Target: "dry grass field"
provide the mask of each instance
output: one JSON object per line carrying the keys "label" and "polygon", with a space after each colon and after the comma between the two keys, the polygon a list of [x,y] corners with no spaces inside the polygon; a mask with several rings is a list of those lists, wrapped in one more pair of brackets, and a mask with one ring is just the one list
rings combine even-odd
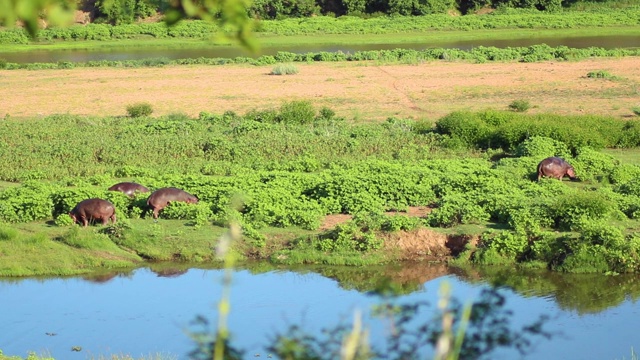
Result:
{"label": "dry grass field", "polygon": [[[513,100],[527,100],[533,106],[528,113],[596,114],[630,118],[635,116],[630,108],[640,105],[640,57],[628,57],[616,59],[600,58],[574,62],[514,63],[490,63],[478,64],[437,61],[411,65],[352,62],[296,64],[300,73],[293,75],[269,75],[273,66],[228,65],[224,66],[170,66],[158,68],[82,68],[63,70],[0,70],[0,116],[17,118],[66,113],[87,115],[116,116],[126,115],[126,106],[138,102],[149,102],[153,107],[155,116],[180,112],[194,117],[201,111],[220,113],[229,110],[242,114],[253,109],[278,108],[284,101],[309,100],[317,108],[325,106],[334,110],[337,115],[356,121],[380,121],[392,116],[406,118],[434,120],[454,110],[506,109]],[[595,71],[606,71],[613,79],[591,78],[586,75]]]}

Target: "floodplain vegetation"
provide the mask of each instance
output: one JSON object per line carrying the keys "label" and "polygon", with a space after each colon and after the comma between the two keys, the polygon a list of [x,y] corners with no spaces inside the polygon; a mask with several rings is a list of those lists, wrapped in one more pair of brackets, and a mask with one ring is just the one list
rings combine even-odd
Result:
{"label": "floodplain vegetation", "polygon": [[[607,154],[606,149],[625,149],[632,154],[640,144],[640,121],[594,116],[529,115],[515,111],[455,112],[432,122],[390,118],[383,123],[352,124],[327,108],[315,109],[309,101],[291,101],[278,108],[237,113],[202,113],[195,119],[179,113],[166,116],[93,117],[60,115],[17,121],[8,119],[1,123],[0,179],[4,188],[0,193],[0,274],[6,276],[69,275],[107,268],[135,266],[147,261],[215,261],[213,248],[229,222],[241,223],[244,239],[233,246],[237,257],[266,259],[279,264],[378,264],[403,259],[402,252],[389,251],[384,234],[428,228],[441,233],[475,235],[477,241],[470,241],[453,262],[460,264],[511,264],[569,272],[623,273],[639,271],[640,168],[636,163]],[[146,193],[132,198],[106,189],[121,180],[132,180],[154,189],[170,186],[181,188],[200,198],[198,204],[173,203],[163,211],[157,224],[146,213]],[[117,210],[118,224],[85,228],[72,225],[68,212],[81,200],[95,197],[111,200]],[[537,164],[547,156],[561,156],[574,166],[579,181],[545,179],[535,181]],[[351,214],[351,220],[327,229],[319,229],[326,215]],[[420,217],[405,215],[411,207],[426,207],[432,211]]]}

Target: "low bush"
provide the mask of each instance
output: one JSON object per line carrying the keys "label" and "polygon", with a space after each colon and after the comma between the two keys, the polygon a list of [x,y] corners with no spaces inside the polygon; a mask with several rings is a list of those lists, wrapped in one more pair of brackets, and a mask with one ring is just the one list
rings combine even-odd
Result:
{"label": "low bush", "polygon": [[535,136],[547,137],[563,143],[568,147],[571,152],[576,152],[578,148],[588,146],[597,149],[608,147],[632,147],[640,145],[640,127],[637,131],[634,124],[629,125],[627,121],[608,117],[586,115],[582,116],[567,116],[547,114],[528,115],[512,112],[489,111],[475,113],[463,111],[457,111],[443,117],[436,122],[435,131],[443,135],[448,135],[465,146],[472,148],[501,148],[507,151],[514,151],[518,145],[528,138]]}
{"label": "low bush", "polygon": [[286,102],[281,105],[278,117],[278,121],[285,124],[295,125],[312,123],[316,117],[316,112],[310,101],[306,100],[295,100],[293,101]]}
{"label": "low bush", "polygon": [[273,75],[293,75],[298,73],[299,71],[297,67],[295,65],[291,64],[278,64],[271,70],[270,74]]}
{"label": "low bush", "polygon": [[140,102],[142,103],[137,103],[129,105],[126,108],[128,115],[135,118],[140,117],[150,116],[153,112],[153,109],[151,104],[146,102]]}
{"label": "low bush", "polygon": [[509,109],[516,112],[525,112],[531,108],[531,105],[528,100],[524,100],[520,99],[521,100],[515,100],[508,105]]}
{"label": "low bush", "polygon": [[582,222],[597,219],[609,219],[616,209],[616,205],[601,193],[595,192],[575,192],[575,193],[559,196],[551,206],[550,210],[556,225],[559,229],[568,230],[575,230],[580,228]]}
{"label": "low bush", "polygon": [[592,71],[588,72],[586,76],[589,78],[606,79],[612,80],[616,80],[618,78],[607,71],[605,70],[598,70],[596,71]]}
{"label": "low bush", "polygon": [[528,138],[518,145],[515,150],[515,155],[521,157],[532,157],[541,160],[548,157],[557,156],[567,159],[571,157],[571,153],[565,144],[557,140],[548,137],[540,136],[533,136]]}

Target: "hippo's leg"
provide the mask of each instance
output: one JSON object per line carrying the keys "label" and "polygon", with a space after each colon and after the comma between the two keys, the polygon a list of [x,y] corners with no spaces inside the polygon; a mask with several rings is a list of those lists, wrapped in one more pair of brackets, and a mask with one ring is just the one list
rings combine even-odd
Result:
{"label": "hippo's leg", "polygon": [[86,217],[87,216],[81,216],[82,224],[83,222],[83,227],[87,227],[88,225],[88,221]]}

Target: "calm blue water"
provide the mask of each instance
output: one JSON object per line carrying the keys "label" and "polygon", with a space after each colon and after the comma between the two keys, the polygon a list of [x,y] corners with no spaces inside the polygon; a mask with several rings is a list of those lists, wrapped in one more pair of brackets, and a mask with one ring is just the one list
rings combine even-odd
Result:
{"label": "calm blue water", "polygon": [[[0,349],[7,355],[26,356],[28,351],[50,354],[57,359],[86,359],[111,354],[127,354],[138,356],[160,353],[174,355],[179,359],[186,359],[194,344],[187,334],[195,317],[201,315],[215,322],[216,306],[221,294],[222,270],[191,269],[179,276],[163,277],[147,269],[139,269],[103,282],[89,281],[81,278],[0,280]],[[228,321],[235,345],[246,350],[246,358],[267,357],[268,352],[263,348],[277,331],[283,332],[287,325],[297,324],[311,332],[319,333],[320,329],[332,327],[342,320],[351,319],[356,308],[362,310],[371,332],[372,345],[380,341],[387,330],[385,321],[369,317],[369,309],[380,300],[360,291],[345,289],[335,280],[310,272],[273,271],[259,274],[241,270],[234,272],[231,293],[232,308]],[[593,309],[589,307],[589,296],[593,296],[593,303],[598,305],[609,292],[606,287],[594,290],[593,295],[575,294],[576,299],[558,299],[567,295],[560,288],[542,295],[539,288],[517,293],[506,289],[507,307],[514,311],[513,324],[519,326],[531,323],[541,314],[551,316],[545,329],[558,334],[550,340],[535,338],[536,347],[525,359],[630,359],[632,348],[640,350],[640,333],[637,329],[640,316],[640,306],[629,293],[615,289],[615,299]],[[449,274],[426,281],[413,292],[400,297],[399,302],[426,300],[433,304],[437,303],[439,286],[446,281],[452,286],[454,296],[463,301],[476,299],[481,289],[488,285],[481,279],[474,279],[473,283],[463,280],[463,276]],[[520,357],[515,351],[497,351],[491,359],[515,359]],[[636,278],[627,278],[625,285],[635,289]],[[73,346],[83,347],[81,352],[70,351]]]}

